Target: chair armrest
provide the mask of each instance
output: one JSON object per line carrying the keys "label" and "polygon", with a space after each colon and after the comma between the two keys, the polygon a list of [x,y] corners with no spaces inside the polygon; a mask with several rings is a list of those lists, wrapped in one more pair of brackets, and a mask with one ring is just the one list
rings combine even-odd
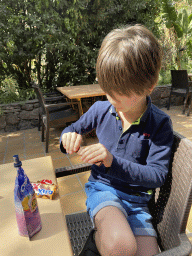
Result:
{"label": "chair armrest", "polygon": [[45,93],[42,94],[47,97],[52,96],[63,96],[65,95],[61,95],[61,93],[57,90],[54,91]]}
{"label": "chair armrest", "polygon": [[91,168],[92,164],[84,163],[86,164],[80,164],[72,166],[69,166],[61,168],[57,168],[55,171],[56,178],[57,178],[70,175],[75,174],[82,172],[89,171]]}
{"label": "chair armrest", "polygon": [[62,96],[56,96],[52,97],[48,97],[44,98],[46,102],[50,102],[48,101],[52,102],[50,101],[55,101],[64,99],[64,97]]}
{"label": "chair armrest", "polygon": [[158,254],[155,255],[168,256],[186,256],[190,255],[191,249],[192,249],[192,245],[189,240],[186,234],[184,233],[182,234],[180,234],[179,237],[181,242],[179,246],[173,248],[162,252]]}
{"label": "chair armrest", "polygon": [[49,110],[51,110],[51,108],[59,107],[66,106],[70,106],[74,104],[78,104],[78,102],[64,102],[64,103],[50,104],[45,104],[45,107]]}

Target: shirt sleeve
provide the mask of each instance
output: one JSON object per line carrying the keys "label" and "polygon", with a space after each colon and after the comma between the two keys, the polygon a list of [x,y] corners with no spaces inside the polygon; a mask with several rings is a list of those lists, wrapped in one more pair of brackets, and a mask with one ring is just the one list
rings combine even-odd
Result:
{"label": "shirt sleeve", "polygon": [[171,120],[167,118],[159,127],[156,132],[152,139],[151,144],[146,162],[146,165],[143,165],[136,163],[130,161],[114,155],[112,165],[107,174],[117,178],[126,182],[132,185],[136,185],[149,188],[156,188],[162,186],[166,178],[168,172],[170,159],[171,155],[171,151],[173,140],[173,132]]}
{"label": "shirt sleeve", "polygon": [[59,140],[60,144],[60,148],[61,152],[66,153],[66,151],[63,146],[62,143],[62,135],[65,133],[71,132],[75,132],[79,134],[83,135],[87,133],[96,128],[97,124],[97,114],[96,114],[98,107],[99,101],[98,101],[91,106],[87,112],[80,117],[80,119],[73,123],[69,126],[65,128],[62,132]]}

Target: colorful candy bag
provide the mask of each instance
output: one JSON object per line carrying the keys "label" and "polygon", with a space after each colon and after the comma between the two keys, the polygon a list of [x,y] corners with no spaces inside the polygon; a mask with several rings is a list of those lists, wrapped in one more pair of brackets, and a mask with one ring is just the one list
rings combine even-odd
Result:
{"label": "colorful candy bag", "polygon": [[27,176],[21,166],[22,164],[20,160],[19,162],[19,158],[18,155],[14,155],[16,156],[13,156],[15,162],[13,166],[17,168],[17,176],[15,181],[14,198],[16,214],[16,216],[18,227],[19,235],[29,237],[29,239],[35,235],[36,233],[40,231],[42,227],[41,220],[38,208],[37,201],[33,187],[30,182]]}
{"label": "colorful candy bag", "polygon": [[36,196],[37,197],[41,198],[50,199],[52,200],[55,194],[56,190],[56,185],[52,183],[52,180],[49,180],[45,179],[40,181],[34,182],[31,183],[35,192]]}

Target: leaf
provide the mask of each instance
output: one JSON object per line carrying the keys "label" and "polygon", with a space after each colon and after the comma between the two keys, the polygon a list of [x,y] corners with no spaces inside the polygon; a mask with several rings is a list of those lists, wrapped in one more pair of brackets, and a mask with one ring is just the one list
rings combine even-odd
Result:
{"label": "leaf", "polygon": [[166,26],[169,30],[173,25],[173,23],[171,21],[168,21],[166,22]]}
{"label": "leaf", "polygon": [[181,22],[183,16],[182,13],[179,13],[178,17],[178,21]]}
{"label": "leaf", "polygon": [[7,64],[4,62],[2,62],[3,68],[7,69],[5,68],[7,68]]}
{"label": "leaf", "polygon": [[188,34],[192,34],[192,29],[191,27],[188,31]]}
{"label": "leaf", "polygon": [[192,13],[188,16],[188,20],[189,24],[191,23],[192,19]]}
{"label": "leaf", "polygon": [[188,14],[186,10],[187,9],[183,9],[182,16],[183,20],[182,18],[182,22],[183,32],[186,33],[187,33],[188,29],[188,25],[189,23],[188,18]]}
{"label": "leaf", "polygon": [[173,22],[173,25],[178,38],[182,37],[183,35],[183,31],[181,26],[175,22]]}
{"label": "leaf", "polygon": [[163,13],[166,14],[167,21],[174,22],[177,20],[177,14],[175,8],[170,0],[162,0],[162,5]]}

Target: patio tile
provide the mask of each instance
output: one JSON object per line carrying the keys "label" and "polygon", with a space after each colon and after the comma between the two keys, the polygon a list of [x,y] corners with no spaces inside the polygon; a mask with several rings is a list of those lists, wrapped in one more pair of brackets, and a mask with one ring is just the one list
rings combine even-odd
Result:
{"label": "patio tile", "polygon": [[25,143],[42,143],[41,140],[42,139],[38,136],[35,136],[31,135],[29,136],[25,136]]}
{"label": "patio tile", "polygon": [[189,130],[183,127],[182,129],[178,129],[177,132],[178,132],[182,135],[189,139],[190,140],[192,140],[192,132]]}
{"label": "patio tile", "polygon": [[82,173],[77,174],[79,178],[81,183],[82,183],[83,187],[85,187],[85,183],[89,182],[88,181],[88,179],[90,175],[90,171],[86,171],[88,172]]}
{"label": "patio tile", "polygon": [[44,143],[39,139],[35,139],[34,137],[34,140],[30,139],[32,140],[25,141],[25,144],[26,148],[39,146],[40,147],[44,147]]}
{"label": "patio tile", "polygon": [[7,147],[8,150],[12,150],[19,149],[17,150],[21,149],[19,150],[23,149],[24,151],[24,140],[17,139],[19,140],[8,140]]}
{"label": "patio tile", "polygon": [[7,159],[11,158],[14,159],[12,158],[14,154],[15,156],[16,154],[20,156],[20,155],[24,155],[25,151],[24,153],[24,148],[22,147],[17,147],[17,145],[14,146],[16,147],[12,147],[8,149],[5,155],[6,160]]}
{"label": "patio tile", "polygon": [[14,139],[12,140],[17,139],[15,140],[19,139],[24,138],[24,131],[16,131],[18,132],[8,133],[7,136],[9,139]]}
{"label": "patio tile", "polygon": [[13,155],[17,154],[18,155],[20,160],[22,161],[26,159],[25,155],[23,154],[25,153],[21,153],[16,151],[11,154],[5,156],[5,163],[9,163],[13,162]]}
{"label": "patio tile", "polygon": [[70,175],[72,176],[57,178],[57,181],[59,189],[59,195],[61,196],[71,193],[76,192],[82,190],[82,187],[76,175]]}
{"label": "patio tile", "polygon": [[27,134],[39,133],[37,126],[36,128],[35,128],[24,130],[24,133]]}
{"label": "patio tile", "polygon": [[4,153],[0,153],[0,162],[3,162],[5,155]]}
{"label": "patio tile", "polygon": [[60,132],[53,130],[51,131],[50,132],[50,138],[52,139],[56,138],[59,139],[61,134]]}
{"label": "patio tile", "polygon": [[60,198],[60,199],[62,210],[64,214],[65,215],[81,211],[85,211],[86,210],[86,206],[85,204],[86,200],[86,196],[83,190],[81,191],[77,191],[79,192],[69,194]]}
{"label": "patio tile", "polygon": [[13,162],[13,158],[11,159],[10,157],[9,159],[5,159],[4,163],[6,164],[9,163]]}
{"label": "patio tile", "polygon": [[8,138],[6,137],[10,134],[8,133],[4,132],[6,133],[0,133],[0,138]]}
{"label": "patio tile", "polygon": [[53,142],[58,143],[60,138],[60,135],[56,134],[58,133],[53,133],[51,134],[50,135],[50,141]]}
{"label": "patio tile", "polygon": [[7,140],[7,144],[8,146],[22,144],[24,143],[24,136],[22,135],[23,136],[10,137],[9,136]]}
{"label": "patio tile", "polygon": [[45,154],[47,155],[45,156],[51,156],[52,158],[52,160],[59,159],[63,159],[61,158],[66,157],[60,150],[54,151],[50,150],[50,149],[49,147],[49,152]]}
{"label": "patio tile", "polygon": [[188,123],[188,124],[192,123],[192,121],[183,115],[179,116],[176,116],[171,118],[173,122],[174,123],[183,125],[184,124]]}
{"label": "patio tile", "polygon": [[32,154],[26,155],[26,160],[36,158],[43,157],[46,155],[43,153],[40,153],[36,154]]}
{"label": "patio tile", "polygon": [[54,141],[54,143],[50,141],[49,146],[49,152],[53,152],[58,151],[56,152],[60,151],[60,146],[58,142],[56,144]]}
{"label": "patio tile", "polygon": [[7,133],[7,136],[10,138],[18,138],[24,135],[25,131],[24,133],[24,130],[21,130],[19,131]]}
{"label": "patio tile", "polygon": [[1,144],[0,142],[0,153],[4,154],[6,150],[7,146],[7,144],[5,143]]}
{"label": "patio tile", "polygon": [[26,155],[32,155],[37,154],[41,153],[39,154],[45,153],[44,149],[43,148],[42,143],[38,142],[40,143],[34,143],[36,144],[30,143],[29,143],[25,145],[26,149]]}
{"label": "patio tile", "polygon": [[24,141],[18,140],[13,141],[15,140],[11,141],[8,141],[8,142],[6,146],[6,147],[9,151],[12,150],[19,149],[17,150],[21,149],[19,150],[23,149],[24,151]]}
{"label": "patio tile", "polygon": [[15,140],[11,141],[12,140],[8,141],[7,146],[7,147],[9,150],[17,148],[20,149],[24,149],[24,140],[22,140],[18,139],[20,140],[17,140],[13,141]]}
{"label": "patio tile", "polygon": [[1,136],[0,134],[0,140],[1,146],[3,143],[6,144],[8,138],[6,137],[8,136]]}
{"label": "patio tile", "polygon": [[174,130],[179,132],[180,131],[183,129],[183,125],[179,123],[174,122],[173,124],[173,128]]}

